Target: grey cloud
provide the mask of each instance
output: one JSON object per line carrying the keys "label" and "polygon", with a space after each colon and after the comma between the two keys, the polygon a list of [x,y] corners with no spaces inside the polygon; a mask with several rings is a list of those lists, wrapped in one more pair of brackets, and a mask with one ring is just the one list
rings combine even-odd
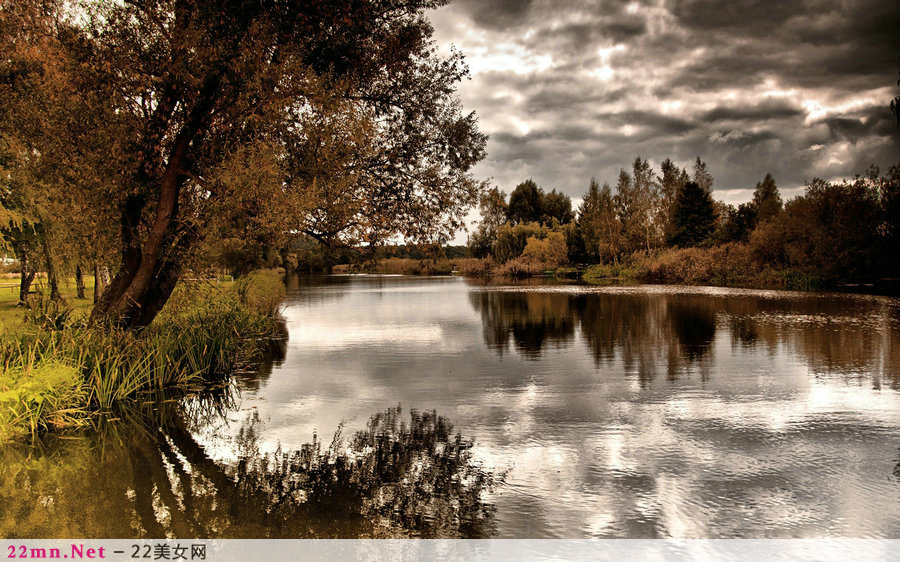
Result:
{"label": "grey cloud", "polygon": [[778,27],[793,18],[801,16],[809,10],[802,2],[773,2],[769,0],[749,0],[725,2],[718,0],[675,0],[667,3],[667,7],[680,23],[693,32],[708,34],[717,31],[726,31],[730,33],[751,34],[755,35]]}
{"label": "grey cloud", "polygon": [[638,14],[617,14],[617,15],[597,18],[589,17],[581,21],[551,28],[543,28],[523,43],[533,47],[544,46],[548,44],[557,46],[561,50],[574,54],[585,52],[599,43],[611,41],[617,44],[647,33],[647,21]]}
{"label": "grey cloud", "polygon": [[[463,86],[463,105],[478,112],[483,129],[491,135],[486,160],[475,170],[508,191],[526,177],[574,196],[582,195],[591,176],[614,184],[619,167],[629,167],[636,154],[650,159],[656,167],[666,156],[688,168],[698,155],[708,163],[718,189],[749,189],[769,171],[783,189],[794,189],[813,177],[852,176],[874,162],[885,168],[899,160],[900,132],[887,107],[900,65],[900,12],[893,3],[880,0],[803,0],[783,2],[760,0],[673,0],[629,10],[630,1],[538,0],[523,2],[460,0],[440,12],[435,20],[441,39],[452,40],[466,53],[465,38],[451,33],[454,28],[478,35],[477,49],[499,43],[519,45],[526,54],[552,58],[549,67],[534,71],[473,65],[474,79]],[[602,64],[598,49],[620,45],[622,50],[608,51],[602,60],[612,71],[600,79],[593,74]]]}
{"label": "grey cloud", "polygon": [[770,100],[759,104],[744,104],[737,106],[720,106],[701,114],[700,120],[707,123],[712,123],[722,121],[763,121],[804,116],[805,112],[794,104],[787,102]]}
{"label": "grey cloud", "polygon": [[473,21],[480,26],[490,29],[504,29],[522,24],[527,20],[532,4],[532,0],[463,0],[458,3],[462,5],[472,14]]}

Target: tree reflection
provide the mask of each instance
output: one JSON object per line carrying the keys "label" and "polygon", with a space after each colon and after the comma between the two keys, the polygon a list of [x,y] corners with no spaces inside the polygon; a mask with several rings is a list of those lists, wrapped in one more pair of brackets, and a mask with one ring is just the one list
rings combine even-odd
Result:
{"label": "tree reflection", "polygon": [[502,476],[484,470],[472,460],[472,442],[453,432],[449,421],[433,412],[410,412],[405,418],[398,406],[372,416],[366,428],[345,439],[339,431],[329,445],[317,439],[295,451],[259,452],[259,418],[253,414],[243,421],[236,443],[211,442],[220,456],[226,448],[238,454],[236,462],[217,461],[196,437],[190,427],[207,425],[217,412],[231,412],[230,393],[226,388],[185,402],[186,409],[177,404],[119,412],[120,420],[102,422],[88,437],[54,441],[35,458],[35,450],[24,446],[0,448],[2,472],[0,534],[7,537],[47,538],[85,535],[110,538],[195,536],[245,538],[330,537],[489,537],[495,532],[493,505],[485,499],[492,488],[502,484]]}
{"label": "tree reflection", "polygon": [[475,309],[481,312],[485,342],[487,346],[502,356],[509,348],[509,341],[525,357],[531,359],[539,358],[544,347],[550,344],[561,346],[572,340],[577,322],[577,316],[571,306],[571,300],[568,295],[543,292],[527,292],[479,291],[470,294],[470,301]]}
{"label": "tree reflection", "polygon": [[712,307],[704,306],[700,299],[693,298],[679,300],[668,307],[668,318],[672,327],[672,331],[689,361],[694,362],[702,358],[709,350],[716,333],[716,323],[715,312]]}
{"label": "tree reflection", "polygon": [[900,386],[900,309],[895,300],[877,297],[778,293],[706,294],[625,290],[599,290],[595,292],[513,291],[509,288],[483,289],[470,292],[470,303],[481,316],[485,345],[500,355],[510,352],[510,341],[516,351],[529,360],[539,360],[548,349],[570,346],[579,331],[598,366],[620,361],[626,373],[636,375],[643,386],[661,373],[673,380],[697,367],[705,377],[713,343],[720,329],[736,348],[753,349],[761,345],[773,352],[784,346],[803,357],[813,373],[838,373],[846,376],[871,377],[873,385],[879,386],[885,381],[897,390]]}

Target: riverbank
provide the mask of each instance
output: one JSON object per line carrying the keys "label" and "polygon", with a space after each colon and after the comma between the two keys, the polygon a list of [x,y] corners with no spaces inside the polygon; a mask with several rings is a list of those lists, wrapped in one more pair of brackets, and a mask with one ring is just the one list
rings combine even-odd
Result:
{"label": "riverbank", "polygon": [[648,253],[636,254],[614,264],[582,264],[566,266],[519,258],[504,264],[489,258],[423,259],[407,259],[391,258],[360,266],[335,266],[335,273],[351,273],[358,272],[378,274],[483,276],[519,279],[533,277],[548,277],[592,284],[624,283],[629,284],[683,285],[809,291],[830,290],[897,294],[897,279],[861,279],[847,280],[828,276],[816,271],[784,267],[762,260],[745,244],[732,243],[704,248],[674,248]]}
{"label": "riverbank", "polygon": [[273,338],[283,337],[280,308],[284,295],[284,285],[279,274],[260,270],[225,286],[202,282],[185,282],[179,285],[161,313],[148,328],[139,333],[89,326],[84,315],[38,297],[24,313],[23,322],[6,325],[0,340],[0,442],[85,424],[98,413],[111,411],[121,401],[136,400],[141,393],[176,388],[185,389],[225,379],[238,362],[252,360],[263,352]]}

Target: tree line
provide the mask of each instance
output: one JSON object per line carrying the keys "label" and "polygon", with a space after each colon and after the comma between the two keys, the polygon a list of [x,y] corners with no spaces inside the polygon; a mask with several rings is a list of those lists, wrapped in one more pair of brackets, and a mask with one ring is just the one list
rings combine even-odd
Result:
{"label": "tree line", "polygon": [[713,178],[705,162],[698,157],[689,171],[665,158],[657,172],[639,155],[628,170],[621,169],[614,188],[593,178],[577,210],[573,211],[570,197],[553,190],[547,193],[531,179],[519,184],[508,196],[495,186],[480,199],[481,220],[467,242],[474,257],[492,257],[504,273],[533,273],[562,265],[591,263],[617,265],[685,248],[734,250],[747,258],[741,267],[748,271],[770,268],[796,271],[829,284],[897,275],[900,239],[900,165],[894,166],[884,175],[876,165],[852,179],[833,182],[815,179],[807,183],[804,193],[784,203],[774,178],[769,172],[756,184],[751,201],[735,206],[712,199]]}

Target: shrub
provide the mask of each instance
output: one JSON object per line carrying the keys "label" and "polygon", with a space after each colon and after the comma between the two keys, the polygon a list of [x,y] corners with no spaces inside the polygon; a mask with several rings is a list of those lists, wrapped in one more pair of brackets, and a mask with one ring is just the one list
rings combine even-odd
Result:
{"label": "shrub", "polygon": [[546,269],[545,263],[523,256],[508,261],[498,268],[496,272],[500,275],[515,277],[524,277],[543,274]]}
{"label": "shrub", "polygon": [[530,261],[542,263],[545,269],[555,268],[566,263],[567,263],[567,249],[565,237],[562,232],[550,232],[545,239],[542,240],[535,237],[529,237],[524,250],[523,249],[522,257]]}
{"label": "shrub", "polygon": [[492,272],[495,266],[494,260],[488,258],[465,258],[453,260],[455,271],[463,275],[486,275]]}

